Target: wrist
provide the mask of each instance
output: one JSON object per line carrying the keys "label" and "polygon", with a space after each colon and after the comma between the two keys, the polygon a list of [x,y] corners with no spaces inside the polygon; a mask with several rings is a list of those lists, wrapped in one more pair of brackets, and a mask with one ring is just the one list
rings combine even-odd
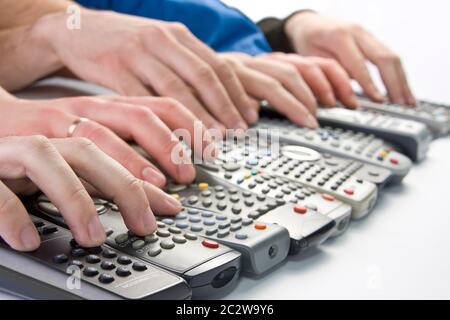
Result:
{"label": "wrist", "polygon": [[299,30],[303,28],[301,21],[306,19],[310,16],[314,16],[318,14],[317,13],[311,10],[302,10],[293,14],[289,17],[285,23],[284,27],[284,31],[288,39],[292,46],[294,45],[295,41],[294,41],[297,35]]}

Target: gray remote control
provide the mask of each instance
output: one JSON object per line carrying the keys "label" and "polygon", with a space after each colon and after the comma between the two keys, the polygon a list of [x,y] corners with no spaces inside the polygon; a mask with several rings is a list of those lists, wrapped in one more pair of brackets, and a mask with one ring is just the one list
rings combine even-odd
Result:
{"label": "gray remote control", "polygon": [[[340,128],[325,127],[314,130],[299,127],[285,119],[273,117],[262,117],[255,127],[261,134],[265,135],[270,134],[278,139],[281,143],[304,146],[316,150],[324,154],[332,154],[338,157],[350,159],[371,165],[387,169],[392,172],[393,177],[388,183],[398,183],[407,175],[412,165],[411,160],[404,155],[394,150],[392,146],[372,134],[368,134]],[[337,160],[333,162],[342,162]],[[363,176],[364,180],[368,178]]]}
{"label": "gray remote control", "polygon": [[[260,149],[254,146],[244,146],[240,143],[225,143],[218,144],[219,155],[213,163],[204,163],[201,167],[208,170],[209,174],[225,180],[229,180],[233,178],[233,174],[243,169],[255,170],[280,176],[298,182],[319,192],[329,194],[339,200],[352,206],[352,219],[359,219],[365,216],[374,208],[377,198],[378,191],[376,185],[370,182],[357,178],[353,175],[340,172],[334,168],[330,168],[324,165],[319,165],[314,162],[321,157],[319,153],[311,149],[297,146],[289,146],[288,151],[290,155],[295,147],[295,153],[302,154],[301,158],[296,159],[292,157],[278,154],[272,154],[270,150],[264,148]],[[238,179],[244,179],[243,176]]]}
{"label": "gray remote control", "polygon": [[[248,226],[243,232],[253,238],[248,244],[254,252],[250,254],[264,264],[272,264],[267,258],[277,252],[283,257],[289,250],[289,254],[293,255],[312,247],[316,246],[326,240],[334,230],[335,222],[331,219],[312,210],[307,211],[297,210],[298,206],[280,199],[275,200],[261,194],[257,194],[235,187],[226,187],[219,185],[209,187],[208,183],[202,182],[197,185],[186,186],[182,185],[170,185],[167,190],[174,193],[190,211],[196,212],[198,209],[219,212],[215,217],[220,221],[217,226],[220,230],[221,223],[226,231],[243,226]],[[263,230],[276,230],[278,244],[273,246],[273,240],[267,241],[270,234],[264,235]],[[221,241],[220,233],[216,233],[217,240]],[[283,231],[276,228],[273,224],[278,224]],[[227,239],[236,242],[230,235]],[[267,240],[261,242],[261,235]],[[237,244],[227,243],[233,247]],[[203,222],[211,223],[210,219]],[[289,237],[291,240],[289,249]],[[204,231],[208,237],[207,230]],[[284,239],[288,239],[285,243]]]}
{"label": "gray remote control", "polygon": [[19,253],[10,248],[7,244],[0,240],[0,284],[2,289],[26,298],[39,299],[188,299],[191,295],[190,289],[182,278],[154,266],[139,259],[125,256],[120,252],[106,245],[88,249],[79,247],[74,241],[69,231],[43,219],[32,216],[33,221],[39,232],[42,242],[40,248],[33,252],[25,253]]}
{"label": "gray remote control", "polygon": [[317,112],[318,119],[322,125],[329,125],[372,134],[391,142],[400,147],[408,157],[415,161],[422,161],[426,156],[432,137],[431,133],[425,124],[414,121],[393,117],[372,111],[352,110],[337,107],[335,108],[319,108]]}
{"label": "gray remote control", "polygon": [[408,106],[391,103],[376,103],[363,96],[359,96],[360,107],[365,110],[372,110],[384,114],[390,115],[401,118],[412,120],[423,123],[428,126],[436,137],[447,135],[450,131],[450,108],[447,106],[437,104],[421,100],[418,100],[415,107]]}
{"label": "gray remote control", "polygon": [[[159,221],[158,230],[153,234],[143,237],[133,235],[126,227],[116,205],[101,199],[94,199],[101,222],[105,226],[107,235],[107,244],[125,254],[136,257],[169,271],[183,278],[192,289],[192,298],[204,298],[222,295],[233,289],[239,276],[241,265],[241,254],[222,244],[211,246],[209,240],[190,232],[175,232],[163,223]],[[30,210],[44,216],[52,219],[56,222],[64,225],[64,221],[57,208],[42,194],[30,204]]]}

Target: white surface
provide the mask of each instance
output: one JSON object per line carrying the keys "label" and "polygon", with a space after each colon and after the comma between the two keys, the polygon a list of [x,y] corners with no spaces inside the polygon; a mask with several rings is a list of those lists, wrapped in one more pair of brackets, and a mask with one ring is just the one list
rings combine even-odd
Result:
{"label": "white surface", "polygon": [[[415,166],[403,185],[386,190],[372,215],[361,221],[352,224],[349,231],[340,238],[327,242],[318,250],[301,259],[290,258],[276,270],[259,279],[242,278],[235,291],[226,298],[233,299],[304,299],[353,298],[357,299],[376,298],[450,298],[450,164],[450,137],[433,142],[427,161]],[[253,1],[227,0],[231,4],[236,5],[256,19],[270,14],[283,16],[301,6],[313,8],[331,15],[362,23],[402,56],[410,77],[410,81],[418,96],[436,100],[450,102],[447,73],[450,69],[448,54],[450,47],[446,34],[450,27],[448,16],[450,2],[443,0],[424,1],[390,0],[365,1],[351,0],[316,0],[312,1],[274,0]],[[0,293],[0,298],[10,297]]]}

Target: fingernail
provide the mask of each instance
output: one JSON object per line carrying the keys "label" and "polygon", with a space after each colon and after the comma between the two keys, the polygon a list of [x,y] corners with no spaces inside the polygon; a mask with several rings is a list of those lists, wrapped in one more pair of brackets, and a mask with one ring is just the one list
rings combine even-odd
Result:
{"label": "fingernail", "polygon": [[181,164],[177,166],[177,171],[180,182],[187,183],[187,182],[191,182],[195,177],[196,172],[192,164]]}
{"label": "fingernail", "polygon": [[311,128],[316,128],[318,127],[318,123],[316,119],[312,115],[308,115],[306,121],[306,125]]}
{"label": "fingernail", "polygon": [[165,201],[166,204],[171,207],[171,209],[180,211],[179,210],[181,209],[181,203],[175,198],[173,196],[167,195]]}
{"label": "fingernail", "polygon": [[374,90],[373,95],[373,96],[375,99],[376,100],[382,102],[386,99],[385,98],[378,90]]}
{"label": "fingernail", "polygon": [[358,108],[360,107],[360,104],[356,97],[357,96],[351,96],[350,100],[349,98],[350,105],[351,107]]}
{"label": "fingernail", "polygon": [[246,109],[245,114],[246,112],[246,117],[249,123],[252,124],[253,124],[258,120],[259,116],[257,112],[253,109]]}
{"label": "fingernail", "polygon": [[248,129],[248,125],[244,122],[240,121],[238,121],[236,125],[234,127],[235,130],[246,130]]}
{"label": "fingernail", "polygon": [[331,106],[335,106],[336,102],[336,100],[334,94],[330,92],[328,92],[325,97],[327,105]]}
{"label": "fingernail", "polygon": [[40,243],[40,239],[35,229],[32,225],[27,225],[27,226],[23,228],[20,234],[20,236],[22,244],[23,249],[27,251],[31,251],[36,249],[39,247]]}
{"label": "fingernail", "polygon": [[142,175],[145,181],[146,181],[154,185],[159,186],[165,185],[166,181],[165,177],[157,170],[151,167],[147,167],[142,171]]}
{"label": "fingernail", "polygon": [[95,215],[90,221],[88,225],[88,228],[89,236],[93,244],[99,244],[103,243],[106,239],[106,235],[103,227],[97,215]]}
{"label": "fingernail", "polygon": [[142,222],[147,232],[149,233],[153,232],[156,228],[156,220],[150,207],[148,207],[145,211],[142,218]]}

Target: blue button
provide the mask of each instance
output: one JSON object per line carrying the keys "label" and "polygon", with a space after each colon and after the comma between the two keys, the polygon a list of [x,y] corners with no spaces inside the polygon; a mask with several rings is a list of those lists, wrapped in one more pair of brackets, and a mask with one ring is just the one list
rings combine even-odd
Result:
{"label": "blue button", "polygon": [[202,220],[198,217],[192,217],[188,220],[193,223],[197,223],[201,221]]}
{"label": "blue button", "polygon": [[209,212],[202,212],[202,217],[209,218],[213,216],[213,213]]}
{"label": "blue button", "polygon": [[168,219],[163,219],[162,222],[168,225],[172,225],[174,224],[174,220],[172,219],[170,219],[166,218]]}
{"label": "blue button", "polygon": [[178,220],[182,220],[187,218],[187,215],[184,213],[179,213],[175,218]]}
{"label": "blue button", "polygon": [[192,225],[191,228],[192,231],[195,232],[199,232],[203,230],[203,227],[199,225]]}
{"label": "blue button", "polygon": [[377,158],[378,161],[382,161],[385,159],[383,157],[379,156]]}
{"label": "blue button", "polygon": [[222,221],[227,219],[228,218],[224,215],[218,215],[217,214],[216,219]]}
{"label": "blue button", "polygon": [[241,233],[236,233],[235,235],[236,239],[240,240],[244,240],[248,238],[247,234]]}
{"label": "blue button", "polygon": [[215,225],[215,221],[211,219],[208,219],[204,220],[204,225],[208,226],[212,226]]}
{"label": "blue button", "polygon": [[176,228],[177,227],[180,229],[184,229],[188,228],[189,225],[187,223],[183,222],[179,222],[176,224]]}

